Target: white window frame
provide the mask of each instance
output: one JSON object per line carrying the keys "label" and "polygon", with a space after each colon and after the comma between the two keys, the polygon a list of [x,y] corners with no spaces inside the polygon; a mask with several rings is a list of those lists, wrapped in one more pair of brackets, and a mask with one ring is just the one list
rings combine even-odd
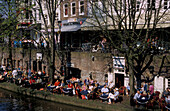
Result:
{"label": "white window frame", "polygon": [[[147,2],[147,10],[154,10],[156,9],[156,0],[153,2],[153,0],[149,0],[145,1]],[[154,3],[154,7],[153,5]],[[151,8],[152,8],[153,9],[151,9]]]}
{"label": "white window frame", "polygon": [[[72,2],[71,5],[71,16],[76,16],[76,2]],[[73,4],[75,4],[74,9],[75,7],[75,14],[73,14]]]}
{"label": "white window frame", "polygon": [[41,10],[39,8],[39,20],[41,20]]}
{"label": "white window frame", "polygon": [[[164,7],[163,8],[165,9],[170,9],[170,0],[165,0],[164,1]],[[165,1],[167,2],[166,7],[166,8],[165,7]]]}
{"label": "white window frame", "polygon": [[[84,15],[85,11],[85,6],[84,0],[80,0],[79,3],[79,15]],[[84,11],[82,12],[81,13],[81,9],[82,5],[84,8]],[[82,4],[81,6],[81,2],[83,2],[83,6]]]}
{"label": "white window frame", "polygon": [[[68,17],[69,13],[69,10],[68,3],[65,3],[63,6],[63,13],[64,17]],[[67,5],[67,15],[65,15],[65,9],[66,9],[65,5]]]}

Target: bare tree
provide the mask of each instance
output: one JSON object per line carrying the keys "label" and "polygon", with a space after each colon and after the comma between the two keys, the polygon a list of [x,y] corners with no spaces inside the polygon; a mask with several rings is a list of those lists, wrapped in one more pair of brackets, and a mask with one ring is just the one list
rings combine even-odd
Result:
{"label": "bare tree", "polygon": [[[46,31],[46,36],[44,35],[43,34],[40,30],[36,30],[44,36],[41,37],[43,37],[47,44],[47,48],[46,46],[47,52],[48,69],[48,72],[50,76],[50,82],[52,82],[54,78],[55,68],[55,52],[57,51],[57,55],[60,56],[62,53],[61,54],[59,50],[55,50],[56,49],[55,44],[55,31],[54,31],[56,23],[58,23],[57,16],[56,18],[57,11],[57,7],[58,9],[62,0],[36,0],[36,2],[38,6],[39,10],[41,13],[42,21],[42,25],[44,25],[45,33]],[[47,19],[49,19],[49,23],[47,23]],[[48,29],[52,29],[51,30],[49,33]],[[45,12],[46,10],[46,14]]]}
{"label": "bare tree", "polygon": [[[150,81],[148,77],[145,77],[144,73],[150,66],[153,60],[154,55],[158,54],[157,53],[158,41],[158,36],[159,36],[157,32],[159,30],[156,28],[161,28],[162,23],[166,23],[166,21],[170,20],[169,12],[168,8],[165,7],[165,3],[161,0],[89,0],[90,11],[89,16],[90,14],[89,20],[87,20],[87,24],[93,27],[93,29],[100,30],[98,31],[102,32],[102,35],[108,39],[112,45],[114,49],[116,49],[121,53],[123,53],[126,59],[127,66],[126,67],[127,72],[129,72],[131,94],[134,93],[134,77],[136,77],[137,83],[137,87],[139,88],[143,80],[146,81]],[[151,76],[155,78],[155,75]]]}

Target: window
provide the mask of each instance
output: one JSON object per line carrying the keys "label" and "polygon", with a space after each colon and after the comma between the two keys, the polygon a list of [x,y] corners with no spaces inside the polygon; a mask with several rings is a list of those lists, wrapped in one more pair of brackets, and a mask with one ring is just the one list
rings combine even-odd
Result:
{"label": "window", "polygon": [[39,20],[41,20],[41,9],[39,9]]}
{"label": "window", "polygon": [[76,3],[71,3],[71,14],[72,16],[76,15]]}
{"label": "window", "polygon": [[155,0],[147,0],[147,9],[150,10],[150,9],[155,10]]}
{"label": "window", "polygon": [[164,0],[164,9],[166,9],[170,8],[170,0]]}
{"label": "window", "polygon": [[84,15],[84,1],[80,1],[79,4],[79,13],[80,15]]}
{"label": "window", "polygon": [[68,4],[66,4],[68,3],[64,4],[64,17],[68,17]]}
{"label": "window", "polygon": [[136,11],[138,12],[140,9],[140,1],[137,1],[136,6]]}
{"label": "window", "polygon": [[152,0],[152,10],[155,10],[155,0]]}
{"label": "window", "polygon": [[36,15],[37,15],[36,12],[36,8],[34,11],[34,18],[36,23],[37,18]]}

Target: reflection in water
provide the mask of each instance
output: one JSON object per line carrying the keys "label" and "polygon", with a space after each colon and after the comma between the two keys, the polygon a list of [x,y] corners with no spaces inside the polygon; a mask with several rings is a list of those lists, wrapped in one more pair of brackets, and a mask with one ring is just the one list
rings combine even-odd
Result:
{"label": "reflection in water", "polygon": [[81,111],[79,110],[84,111],[91,111],[88,109],[76,107],[71,106],[57,103],[53,102],[51,102],[39,99],[33,98],[22,96],[19,95],[15,93],[9,92],[5,90],[0,89],[0,111]]}

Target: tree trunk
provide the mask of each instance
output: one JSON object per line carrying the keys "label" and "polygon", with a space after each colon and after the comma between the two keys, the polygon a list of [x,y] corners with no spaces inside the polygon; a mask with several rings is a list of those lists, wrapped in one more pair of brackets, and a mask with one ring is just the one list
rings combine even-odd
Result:
{"label": "tree trunk", "polygon": [[50,63],[49,67],[50,65],[49,69],[50,67],[49,71],[50,79],[50,83],[51,83],[55,82],[52,80],[54,80],[55,66],[55,44],[54,31],[54,27],[52,24],[51,31],[52,29],[51,36],[51,48],[49,49],[51,49],[50,53],[51,51],[50,62]]}
{"label": "tree trunk", "polygon": [[141,74],[139,74],[136,76],[137,82],[137,89],[140,88],[141,88]]}
{"label": "tree trunk", "polygon": [[10,34],[9,36],[9,63],[11,68],[11,72],[13,69],[12,56],[12,42]]}
{"label": "tree trunk", "polygon": [[133,67],[129,65],[129,74],[130,88],[130,95],[131,95],[135,93],[134,84],[134,73],[132,68]]}

